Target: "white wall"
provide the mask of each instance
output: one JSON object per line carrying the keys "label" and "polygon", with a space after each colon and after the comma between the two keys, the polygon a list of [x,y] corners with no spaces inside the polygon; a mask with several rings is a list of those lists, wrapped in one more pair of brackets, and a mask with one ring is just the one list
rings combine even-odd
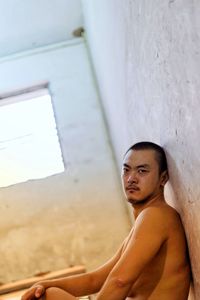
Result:
{"label": "white wall", "polygon": [[120,162],[122,155],[129,145],[142,140],[151,140],[164,146],[168,157],[171,181],[166,192],[168,201],[173,203],[181,214],[189,244],[195,287],[195,299],[199,300],[200,296],[200,220],[199,216],[200,210],[200,198],[199,175],[200,166],[199,147],[200,135],[199,131],[200,125],[200,99],[199,95],[200,85],[200,21],[199,17],[200,9],[200,1],[182,1],[138,0],[134,1],[106,0],[97,1],[87,0],[82,0],[88,39],[104,107],[117,160]]}
{"label": "white wall", "polygon": [[84,263],[88,269],[95,267],[112,255],[129,230],[130,225],[122,198],[121,187],[112,154],[95,88],[85,45],[81,39],[76,43],[70,45],[66,44],[58,45],[54,48],[45,48],[0,60],[0,93],[34,85],[42,81],[48,81],[50,86],[66,169],[64,173],[40,180],[31,181],[6,188],[0,189],[0,210],[1,214],[0,223],[0,281],[3,282],[31,276],[37,273],[63,268],[69,265]]}
{"label": "white wall", "polygon": [[38,1],[32,0],[27,1],[25,0],[6,0],[8,1],[0,0],[0,9],[1,13],[0,24],[0,57],[43,46],[68,40],[73,38],[73,31],[79,27],[82,26],[83,22],[81,7],[81,0],[36,0]]}

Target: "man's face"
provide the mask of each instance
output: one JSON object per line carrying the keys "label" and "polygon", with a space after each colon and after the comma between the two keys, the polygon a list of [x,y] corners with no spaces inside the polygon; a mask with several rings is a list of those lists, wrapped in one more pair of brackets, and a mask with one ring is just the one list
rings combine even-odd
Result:
{"label": "man's face", "polygon": [[143,203],[150,200],[158,194],[163,190],[163,175],[159,173],[159,167],[158,163],[156,159],[156,154],[154,150],[130,150],[126,155],[123,162],[122,175],[122,181],[125,195],[127,199],[130,203],[135,204]]}

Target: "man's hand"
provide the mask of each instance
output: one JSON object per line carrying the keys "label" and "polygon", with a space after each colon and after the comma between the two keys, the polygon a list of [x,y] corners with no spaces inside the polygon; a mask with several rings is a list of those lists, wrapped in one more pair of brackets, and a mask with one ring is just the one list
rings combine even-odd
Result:
{"label": "man's hand", "polygon": [[34,285],[27,291],[25,293],[21,298],[21,300],[30,300],[39,299],[45,292],[45,287],[41,284],[43,283],[38,283]]}

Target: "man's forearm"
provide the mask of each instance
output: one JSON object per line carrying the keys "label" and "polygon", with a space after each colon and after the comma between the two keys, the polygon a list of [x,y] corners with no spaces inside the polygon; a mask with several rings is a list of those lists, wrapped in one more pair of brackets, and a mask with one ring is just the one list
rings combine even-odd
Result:
{"label": "man's forearm", "polygon": [[96,293],[96,288],[93,282],[93,279],[91,273],[87,273],[85,274],[78,275],[66,277],[58,279],[54,279],[40,282],[44,287],[46,289],[50,287],[56,287],[60,288],[77,297],[78,296],[86,295]]}

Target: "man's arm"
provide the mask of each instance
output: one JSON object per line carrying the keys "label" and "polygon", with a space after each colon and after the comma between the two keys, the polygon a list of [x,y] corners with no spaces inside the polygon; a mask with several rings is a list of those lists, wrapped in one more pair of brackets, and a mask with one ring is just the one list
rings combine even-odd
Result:
{"label": "man's arm", "polygon": [[33,286],[22,296],[21,300],[29,300],[33,299],[38,298],[44,293],[47,288],[52,287],[56,287],[60,288],[77,297],[87,295],[93,294],[99,292],[105,281],[107,277],[119,259],[121,255],[122,250],[127,241],[129,237],[129,235],[122,244],[114,256],[106,263],[102,266],[92,272],[87,273],[53,280],[42,281],[37,283]]}
{"label": "man's arm", "polygon": [[167,231],[165,223],[163,219],[163,214],[159,208],[147,208],[140,214],[136,220],[135,225],[134,231],[130,240],[127,247],[119,260],[110,273],[102,289],[97,297],[97,300],[124,300],[128,295],[130,291],[132,286],[142,272],[145,267],[153,258],[157,253],[162,245],[167,239]]}

